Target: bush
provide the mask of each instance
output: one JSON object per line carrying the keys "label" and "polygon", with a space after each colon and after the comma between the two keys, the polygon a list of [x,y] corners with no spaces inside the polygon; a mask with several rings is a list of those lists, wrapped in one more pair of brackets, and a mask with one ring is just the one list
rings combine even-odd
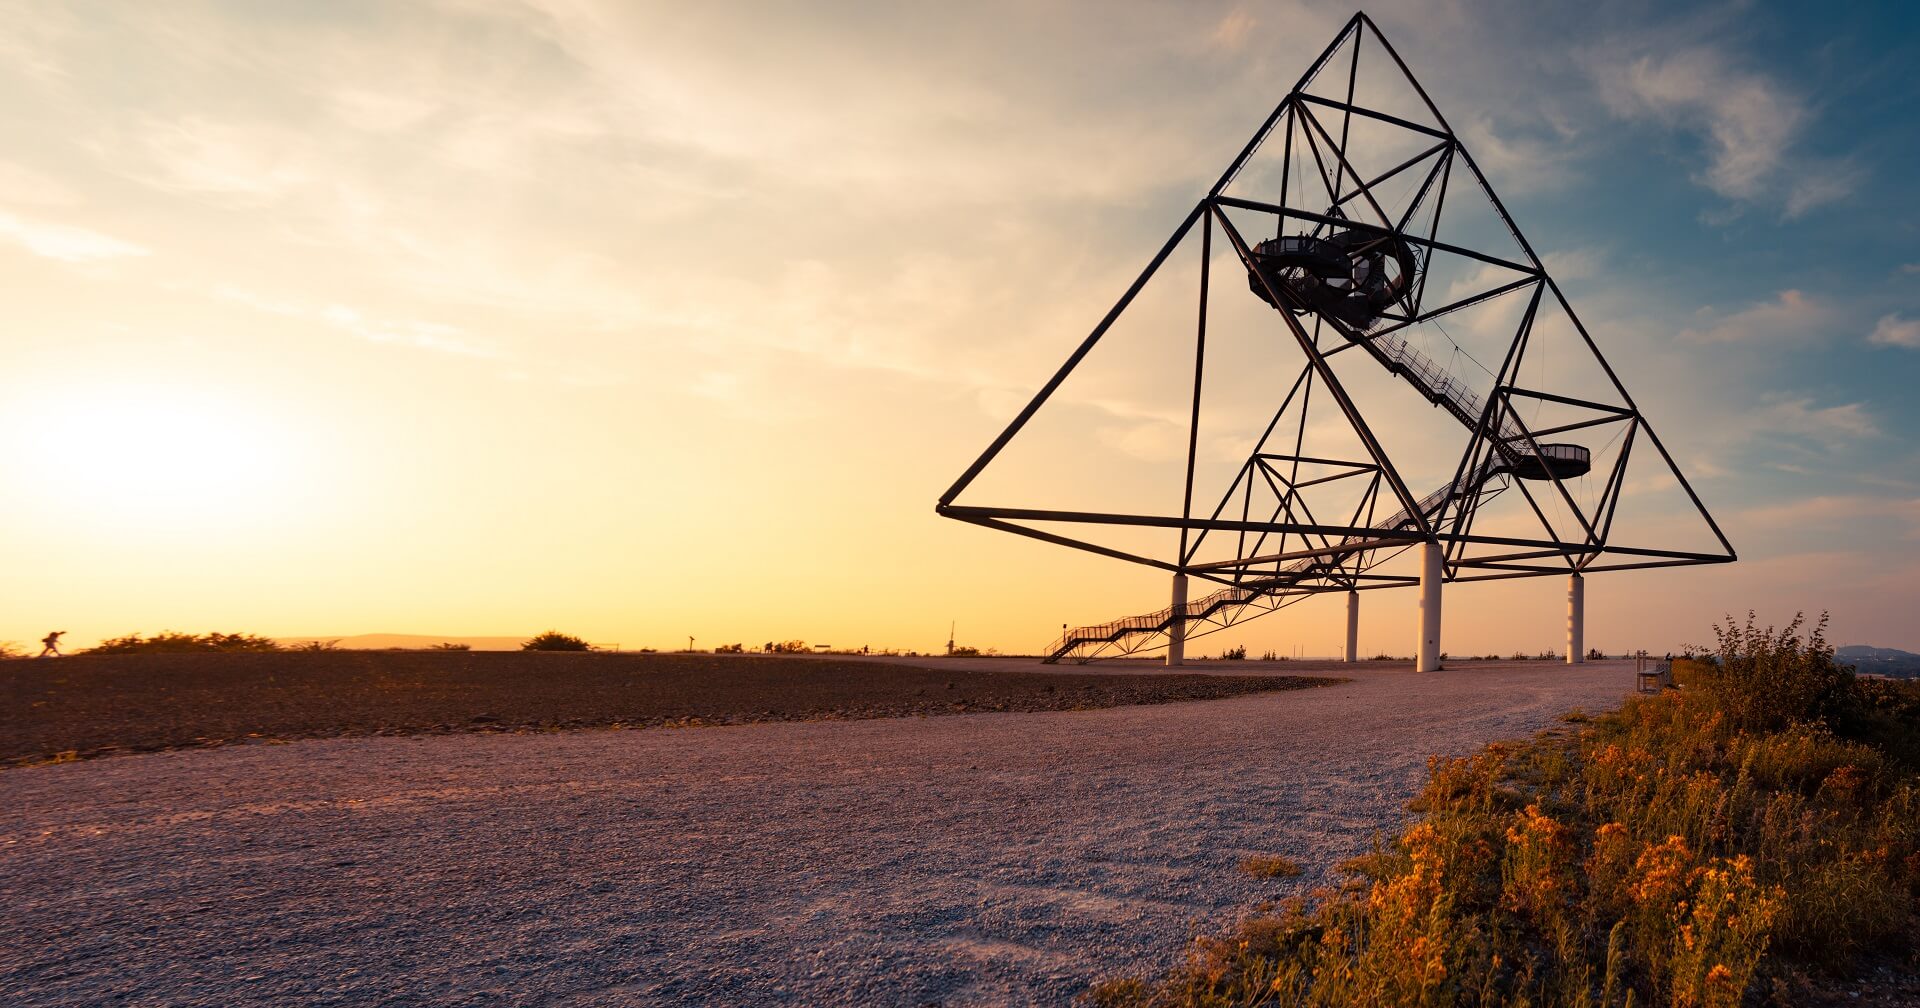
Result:
{"label": "bush", "polygon": [[1920,890],[1920,778],[1863,731],[1920,740],[1920,723],[1898,720],[1920,710],[1920,689],[1863,687],[1834,670],[1819,632],[1755,630],[1726,626],[1714,662],[1689,667],[1689,687],[1629,700],[1623,709],[1515,744],[1495,744],[1468,758],[1430,760],[1428,782],[1413,806],[1423,816],[1393,844],[1349,864],[1350,881],[1247,921],[1230,935],[1198,941],[1185,965],[1154,981],[1131,978],[1098,985],[1089,1000],[1108,1006],[1253,1005],[1665,1005],[1734,1008],[1759,988],[1787,999],[1809,970],[1844,970],[1869,948],[1900,948]]}
{"label": "bush", "polygon": [[1232,648],[1223,650],[1221,657],[1224,660],[1244,660],[1247,655],[1247,649],[1243,645]]}
{"label": "bush", "polygon": [[1736,727],[1768,731],[1792,724],[1819,721],[1836,712],[1853,685],[1852,667],[1835,664],[1834,649],[1823,639],[1827,618],[1824,614],[1809,634],[1801,636],[1804,618],[1798,615],[1782,630],[1756,628],[1751,611],[1743,625],[1735,625],[1731,616],[1713,628],[1719,643],[1714,654],[1702,661],[1683,662],[1675,671],[1688,685],[1713,693],[1718,706]]}
{"label": "bush", "polygon": [[554,651],[583,652],[592,650],[590,644],[582,638],[552,630],[548,630],[522,643],[521,649],[525,651]]}
{"label": "bush", "polygon": [[338,650],[338,640],[312,640],[289,646],[285,650],[301,652],[329,652]]}
{"label": "bush", "polygon": [[429,650],[444,651],[471,651],[471,645],[467,643],[453,642],[440,642],[429,646]]}
{"label": "bush", "polygon": [[269,638],[243,633],[226,634],[216,632],[196,635],[169,631],[164,631],[149,638],[136,633],[106,640],[84,653],[95,654],[230,652],[270,652],[283,650],[277,642]]}

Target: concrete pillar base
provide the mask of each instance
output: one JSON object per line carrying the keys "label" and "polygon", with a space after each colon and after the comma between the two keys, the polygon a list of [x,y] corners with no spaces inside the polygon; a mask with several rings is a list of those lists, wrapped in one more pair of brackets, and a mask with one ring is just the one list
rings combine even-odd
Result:
{"label": "concrete pillar base", "polygon": [[1568,602],[1568,620],[1567,629],[1568,651],[1567,664],[1582,664],[1585,660],[1584,631],[1584,580],[1581,574],[1575,573],[1570,576],[1567,596]]}
{"label": "concrete pillar base", "polygon": [[1344,662],[1353,663],[1358,660],[1357,643],[1359,620],[1359,598],[1357,590],[1350,590],[1347,594],[1347,619],[1344,652]]}
{"label": "concrete pillar base", "polygon": [[1184,624],[1184,610],[1187,599],[1187,576],[1182,573],[1176,573],[1173,578],[1172,595],[1173,620],[1168,629],[1169,645],[1165,664],[1170,667],[1179,667],[1184,665],[1184,647],[1185,643]]}
{"label": "concrete pillar base", "polygon": [[1440,670],[1441,598],[1444,553],[1442,545],[1436,541],[1428,541],[1421,545],[1422,564],[1419,613],[1420,633],[1416,655],[1416,669],[1419,673]]}

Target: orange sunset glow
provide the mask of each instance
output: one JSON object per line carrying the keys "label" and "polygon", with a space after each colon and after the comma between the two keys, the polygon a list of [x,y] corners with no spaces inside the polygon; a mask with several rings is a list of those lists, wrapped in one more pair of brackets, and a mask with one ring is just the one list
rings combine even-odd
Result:
{"label": "orange sunset glow", "polygon": [[[1036,12],[1013,44],[931,20],[837,24],[785,11],[772,32],[756,17],[585,5],[380,11],[378,28],[311,30],[300,18],[153,8],[106,27],[48,9],[25,26],[37,57],[13,64],[15,120],[25,124],[0,168],[11,297],[0,440],[18,478],[3,506],[15,557],[0,636],[26,641],[65,625],[76,643],[134,631],[221,625],[281,636],[399,633],[513,636],[561,621],[594,639],[638,645],[800,638],[839,645],[937,649],[955,620],[967,644],[1032,652],[1058,629],[1164,605],[1162,576],[938,520],[928,505],[1099,319],[1292,72],[1346,16],[1318,10],[1195,18],[1141,8],[1104,25],[1112,44],[1060,47],[1079,19]],[[1688,300],[1690,266],[1638,260],[1660,215],[1572,214],[1569,206],[1604,203],[1610,151],[1548,152],[1543,114],[1510,96],[1467,119],[1489,174],[1744,557],[1741,565],[1596,580],[1589,598],[1594,641],[1671,650],[1723,611],[1832,611],[1841,637],[1914,645],[1903,602],[1912,585],[1911,455],[1898,448],[1904,405],[1776,380],[1770,326],[1858,344],[1886,316],[1873,365],[1911,370],[1895,303],[1856,298],[1857,321],[1800,278]],[[1475,654],[1556,647],[1560,589],[1534,582],[1464,588],[1450,599],[1446,645]],[[1739,208],[1791,183],[1792,164],[1710,146],[1673,184]],[[1334,654],[1339,606],[1312,602],[1224,636],[1257,650]],[[1148,404],[1107,401],[1077,435],[1123,459],[1157,458],[1184,436],[1141,422]],[[1494,79],[1460,54],[1468,22],[1441,18],[1409,46],[1442,90],[1479,96]],[[1638,105],[1685,102],[1677,77],[1625,76],[1595,56],[1583,87],[1632,127]],[[1392,592],[1371,601],[1361,649],[1405,651],[1414,599]],[[1876,482],[1849,485],[1818,468],[1859,451],[1878,458]],[[1418,400],[1389,404],[1384,429],[1429,419]],[[1787,101],[1778,84],[1754,84],[1756,100]],[[111,48],[116,77],[89,74]],[[133,45],[156,33],[191,45]]]}
{"label": "orange sunset glow", "polygon": [[1559,1008],[1920,1005],[1920,151],[1920,11],[1896,4],[1460,0],[932,3],[609,0],[0,0],[0,541],[0,1006],[916,1008]]}

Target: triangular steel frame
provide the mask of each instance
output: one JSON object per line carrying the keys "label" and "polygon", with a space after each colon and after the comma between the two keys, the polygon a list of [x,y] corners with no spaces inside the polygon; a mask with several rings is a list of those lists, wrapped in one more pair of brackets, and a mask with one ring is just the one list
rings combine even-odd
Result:
{"label": "triangular steel frame", "polygon": [[[1362,12],[1345,25],[1103,319],[1005,429],[939,499],[936,511],[944,516],[1218,583],[1222,588],[1186,606],[1069,632],[1053,645],[1055,654],[1127,653],[1155,646],[1168,621],[1185,621],[1187,637],[1200,636],[1321,592],[1403,586],[1415,579],[1368,572],[1400,550],[1426,540],[1446,547],[1445,579],[1471,581],[1735,561],[1734,550],[1446,119],[1372,21]],[[1147,515],[965,505],[957,501],[1082,362],[1197,225],[1201,228],[1200,301],[1194,341],[1194,378],[1181,515]],[[1311,332],[1294,311],[1277,310],[1306,364],[1220,505],[1204,518],[1194,513],[1194,480],[1209,312],[1207,294],[1216,231],[1276,306],[1282,298],[1228,211],[1271,216],[1279,233],[1288,225],[1346,229],[1405,244],[1421,267],[1402,311],[1385,311],[1366,329],[1314,312]],[[1459,419],[1470,434],[1452,482],[1425,498],[1416,498],[1326,360],[1358,346]],[[1652,447],[1717,540],[1719,552],[1688,552],[1614,544],[1608,540],[1632,450],[1641,441]],[[1400,331],[1509,293],[1528,301],[1491,389],[1482,396],[1407,345]],[[1550,297],[1598,363],[1621,406],[1530,389],[1516,383],[1537,313]],[[1493,475],[1502,460],[1548,452],[1547,437],[1618,423],[1625,434],[1596,506],[1583,510],[1558,474],[1525,479]],[[1311,459],[1267,445],[1295,394],[1331,396],[1367,453],[1362,460]],[[1521,261],[1437,240],[1449,181],[1457,170],[1467,170],[1519,250]],[[1342,523],[1318,520],[1307,507],[1292,476],[1279,476],[1271,462],[1342,465],[1372,481],[1359,509]],[[1370,37],[1438,124],[1437,128],[1354,104],[1362,42]],[[1357,115],[1419,134],[1421,151],[1380,175],[1365,179],[1348,159],[1349,126]],[[1517,278],[1450,303],[1429,306],[1424,281],[1435,253],[1462,256],[1512,272]],[[1167,558],[1139,555],[1030,523],[1178,528],[1179,549]],[[1473,530],[1480,504],[1511,486],[1543,525],[1543,538],[1491,537]],[[1232,195],[1232,183],[1277,128],[1285,135],[1279,204]],[[1299,171],[1311,155],[1326,198],[1312,204],[1287,205],[1296,129],[1307,140]],[[1550,402],[1589,411],[1591,418],[1540,430],[1530,430],[1515,402]],[[1349,40],[1353,42],[1345,102],[1307,92],[1310,85]],[[1372,190],[1396,175],[1425,171],[1413,202],[1397,218],[1381,207]],[[1233,494],[1245,481],[1248,501],[1255,476],[1267,481],[1279,502],[1272,514],[1229,514]],[[1238,557],[1224,562],[1197,562],[1201,543],[1219,533],[1239,536]],[[1547,483],[1577,525],[1556,529],[1527,482]],[[1424,235],[1412,229],[1417,209],[1436,191],[1431,224]],[[1320,344],[1323,325],[1346,337],[1329,348]],[[1399,508],[1390,519],[1374,520],[1379,502]],[[1338,139],[1321,116],[1339,115]],[[1505,550],[1489,556],[1469,551],[1474,546]]]}

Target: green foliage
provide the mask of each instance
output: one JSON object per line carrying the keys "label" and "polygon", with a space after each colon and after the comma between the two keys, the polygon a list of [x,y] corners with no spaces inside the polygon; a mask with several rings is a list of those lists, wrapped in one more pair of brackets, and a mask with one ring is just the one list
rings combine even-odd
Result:
{"label": "green foliage", "polygon": [[521,649],[527,651],[556,651],[583,652],[592,650],[590,644],[582,638],[552,630],[548,630],[522,643]]}
{"label": "green foliage", "polygon": [[1684,684],[1713,693],[1721,710],[1736,727],[1765,730],[1782,728],[1790,724],[1818,721],[1835,712],[1854,682],[1851,667],[1835,664],[1834,649],[1823,639],[1827,618],[1823,615],[1810,633],[1801,635],[1804,619],[1798,616],[1782,630],[1756,628],[1751,611],[1743,625],[1735,624],[1731,616],[1713,628],[1718,640],[1717,652],[1706,661],[1682,663],[1692,674]]}
{"label": "green foliage", "polygon": [[1185,965],[1156,980],[1125,979],[1096,986],[1088,999],[1105,1006],[1305,1005],[1616,1006],[1624,1004],[1735,1008],[1754,991],[1811,968],[1843,969],[1865,950],[1898,944],[1920,891],[1920,779],[1883,740],[1920,741],[1920,691],[1860,685],[1834,670],[1820,633],[1754,631],[1750,624],[1724,631],[1715,662],[1681,663],[1682,689],[1630,700],[1618,713],[1569,720],[1569,727],[1458,759],[1435,758],[1415,807],[1423,817],[1390,846],[1342,865],[1349,881],[1250,920],[1225,937],[1200,940]]}
{"label": "green foliage", "polygon": [[84,653],[95,654],[199,653],[206,652],[270,652],[282,650],[281,646],[270,638],[244,633],[222,633],[190,634],[171,631],[164,631],[151,637],[143,637],[136,633],[106,640]]}

